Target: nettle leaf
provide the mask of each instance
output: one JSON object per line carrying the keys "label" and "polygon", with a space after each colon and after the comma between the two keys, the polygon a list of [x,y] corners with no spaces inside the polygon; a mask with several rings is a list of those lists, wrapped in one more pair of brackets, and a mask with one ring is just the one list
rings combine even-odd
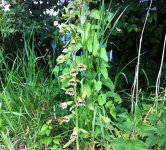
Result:
{"label": "nettle leaf", "polygon": [[101,73],[104,77],[106,79],[108,79],[108,72],[106,67],[104,66],[103,65],[100,69]]}
{"label": "nettle leaf", "polygon": [[156,138],[153,134],[152,136],[149,136],[146,140],[146,146],[149,148],[157,144],[158,143],[157,136]]}
{"label": "nettle leaf", "polygon": [[97,53],[97,52],[99,48],[99,41],[97,35],[97,33],[95,31],[94,33],[93,46],[93,51],[92,52],[95,57]]}
{"label": "nettle leaf", "polygon": [[106,95],[104,94],[100,94],[97,99],[99,104],[99,105],[103,106],[106,102]]}
{"label": "nettle leaf", "polygon": [[140,140],[136,139],[132,140],[126,140],[122,138],[118,138],[112,141],[114,142],[111,143],[111,147],[112,146],[117,150],[147,150],[146,146],[145,148],[145,143]]}
{"label": "nettle leaf", "polygon": [[142,120],[142,116],[141,111],[138,105],[136,105],[134,109],[135,109],[134,113],[135,112],[134,114],[137,119]]}
{"label": "nettle leaf", "polygon": [[97,81],[96,83],[95,81],[95,89],[98,93],[101,89],[102,87],[102,82],[101,81]]}
{"label": "nettle leaf", "polygon": [[94,19],[100,19],[100,14],[99,10],[95,9],[93,9],[92,11],[91,9],[91,14]]}
{"label": "nettle leaf", "polygon": [[159,143],[157,144],[161,147],[164,147],[165,149],[166,145],[166,136],[159,136],[158,139]]}
{"label": "nettle leaf", "polygon": [[99,57],[105,61],[108,62],[108,58],[107,53],[105,48],[100,48],[100,56]]}

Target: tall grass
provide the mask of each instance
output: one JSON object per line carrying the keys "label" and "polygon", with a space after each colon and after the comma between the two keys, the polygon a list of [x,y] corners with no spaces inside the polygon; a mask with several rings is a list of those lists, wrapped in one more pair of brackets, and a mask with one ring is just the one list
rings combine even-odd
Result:
{"label": "tall grass", "polygon": [[[46,74],[45,67],[39,67],[38,60],[37,55],[36,57],[34,46],[34,42],[30,43],[30,39],[32,36],[24,37],[24,48],[16,52],[16,57],[14,60],[10,60],[9,56],[5,54],[4,50],[0,47],[0,117],[0,127],[1,133],[0,144],[5,146],[6,149],[10,149],[13,146],[17,148],[18,144],[25,143],[24,145],[34,149],[36,148],[35,141],[37,140],[37,136],[38,132],[42,125],[44,121],[48,120],[48,117],[50,117],[53,106],[52,105],[57,94],[58,94],[58,90],[56,88],[56,80],[54,80],[52,76],[48,76],[49,73]],[[11,139],[9,139],[9,134]]]}

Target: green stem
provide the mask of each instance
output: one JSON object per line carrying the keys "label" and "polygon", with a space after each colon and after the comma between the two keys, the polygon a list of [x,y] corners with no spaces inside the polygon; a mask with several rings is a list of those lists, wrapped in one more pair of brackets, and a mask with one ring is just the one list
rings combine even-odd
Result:
{"label": "green stem", "polygon": [[[74,98],[75,104],[76,118],[76,132],[78,136],[78,127],[79,129],[78,124],[78,112],[77,99],[76,86],[74,86],[74,93],[75,91]],[[76,140],[76,144],[77,150],[79,150],[79,137],[77,137]]]}

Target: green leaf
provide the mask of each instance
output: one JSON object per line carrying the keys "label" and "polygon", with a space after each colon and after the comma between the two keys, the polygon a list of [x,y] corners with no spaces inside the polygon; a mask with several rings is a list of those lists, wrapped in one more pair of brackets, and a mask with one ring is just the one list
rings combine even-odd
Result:
{"label": "green leaf", "polygon": [[86,20],[86,16],[82,15],[83,16],[79,16],[81,24],[82,28]]}
{"label": "green leaf", "polygon": [[107,96],[115,99],[114,100],[114,101],[120,103],[121,103],[122,100],[121,99],[120,95],[119,95],[116,93],[110,91],[106,93]]}
{"label": "green leaf", "polygon": [[98,93],[101,89],[102,87],[102,82],[100,81],[96,82],[95,83],[95,89]]}
{"label": "green leaf", "polygon": [[75,140],[76,139],[71,139],[62,147],[65,148],[72,144]]}
{"label": "green leaf", "polygon": [[107,53],[105,49],[106,48],[100,48],[100,58],[107,62],[108,62],[108,58]]}
{"label": "green leaf", "polygon": [[58,139],[55,139],[53,140],[54,144],[59,145],[60,145],[60,143]]}
{"label": "green leaf", "polygon": [[83,86],[82,84],[82,95],[86,95],[88,99],[90,97],[91,93],[91,89],[88,84],[84,84]]}
{"label": "green leaf", "polygon": [[85,40],[87,40],[88,39],[91,25],[89,22],[85,24]]}
{"label": "green leaf", "polygon": [[110,101],[106,103],[106,107],[109,108],[110,112],[110,113],[115,120],[116,118],[116,109],[112,101]]}
{"label": "green leaf", "polygon": [[51,144],[52,140],[51,137],[47,137],[40,139],[39,143],[42,144],[47,145]]}
{"label": "green leaf", "polygon": [[88,134],[88,133],[85,129],[79,128],[79,132],[80,131],[84,133]]}
{"label": "green leaf", "polygon": [[104,66],[102,66],[101,69],[101,73],[104,77],[106,80],[108,77],[108,72],[106,67]]}
{"label": "green leaf", "polygon": [[152,135],[153,136],[151,136],[146,139],[146,144],[148,148],[149,146],[149,148],[157,144],[158,142],[157,138],[156,137]]}
{"label": "green leaf", "polygon": [[101,80],[102,84],[106,86],[112,91],[114,91],[115,88],[113,83],[110,78],[104,79],[106,78],[102,78]]}
{"label": "green leaf", "polygon": [[76,50],[80,50],[78,49],[82,48],[82,45],[79,41],[76,45]]}
{"label": "green leaf", "polygon": [[87,42],[87,47],[89,52],[92,52],[93,44],[93,40],[92,36],[90,36]]}
{"label": "green leaf", "polygon": [[39,134],[42,135],[48,135],[46,136],[50,135],[51,129],[49,128],[51,127],[46,124],[44,124],[41,129]]}
{"label": "green leaf", "polygon": [[100,14],[99,10],[95,9],[93,9],[92,11],[91,9],[91,14],[94,19],[100,19]]}
{"label": "green leaf", "polygon": [[117,150],[147,150],[146,146],[145,148],[145,143],[144,143],[140,140],[136,139],[132,140],[126,140],[122,138],[118,138],[112,141],[114,142],[111,143],[111,147],[112,146]]}
{"label": "green leaf", "polygon": [[99,105],[103,106],[106,102],[106,95],[104,94],[100,94],[102,95],[99,95],[97,100],[98,100]]}
{"label": "green leaf", "polygon": [[95,31],[94,33],[93,46],[93,51],[92,52],[95,57],[97,53],[97,52],[99,48],[99,41],[97,35],[97,33]]}
{"label": "green leaf", "polygon": [[108,122],[109,124],[111,120],[110,119],[110,118],[103,116],[102,117],[103,122],[107,124]]}

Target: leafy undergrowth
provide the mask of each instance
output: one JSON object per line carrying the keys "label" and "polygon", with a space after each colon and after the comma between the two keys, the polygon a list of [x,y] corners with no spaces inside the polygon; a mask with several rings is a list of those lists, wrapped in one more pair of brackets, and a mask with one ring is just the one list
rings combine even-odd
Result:
{"label": "leafy undergrowth", "polygon": [[[32,45],[25,39],[24,46],[21,53],[17,53],[17,57],[13,60],[8,59],[8,56],[5,56],[2,48],[0,51],[0,121],[1,138],[0,139],[1,149],[46,149],[59,150],[63,149],[91,150],[146,150],[150,149],[159,150],[164,150],[166,146],[166,114],[165,110],[166,90],[161,87],[157,99],[155,95],[155,87],[151,89],[151,92],[143,91],[139,91],[138,103],[134,103],[134,111],[131,111],[132,107],[132,95],[124,89],[121,89],[118,81],[121,75],[127,80],[128,77],[123,73],[123,69],[117,73],[115,79],[111,78],[108,72],[111,70],[106,52],[107,42],[107,38],[113,30],[124,11],[116,18],[116,13],[109,13],[110,6],[106,9],[104,3],[101,4],[100,10],[96,9],[89,11],[88,3],[82,3],[83,9],[78,1],[74,1],[65,10],[64,19],[66,23],[59,26],[62,36],[69,36],[69,42],[64,47],[63,51],[57,59],[57,64],[54,69],[48,65],[47,69],[38,63],[39,58],[36,56]],[[82,50],[83,56],[75,56],[76,52]],[[74,25],[72,21],[77,15],[78,19]]]}

